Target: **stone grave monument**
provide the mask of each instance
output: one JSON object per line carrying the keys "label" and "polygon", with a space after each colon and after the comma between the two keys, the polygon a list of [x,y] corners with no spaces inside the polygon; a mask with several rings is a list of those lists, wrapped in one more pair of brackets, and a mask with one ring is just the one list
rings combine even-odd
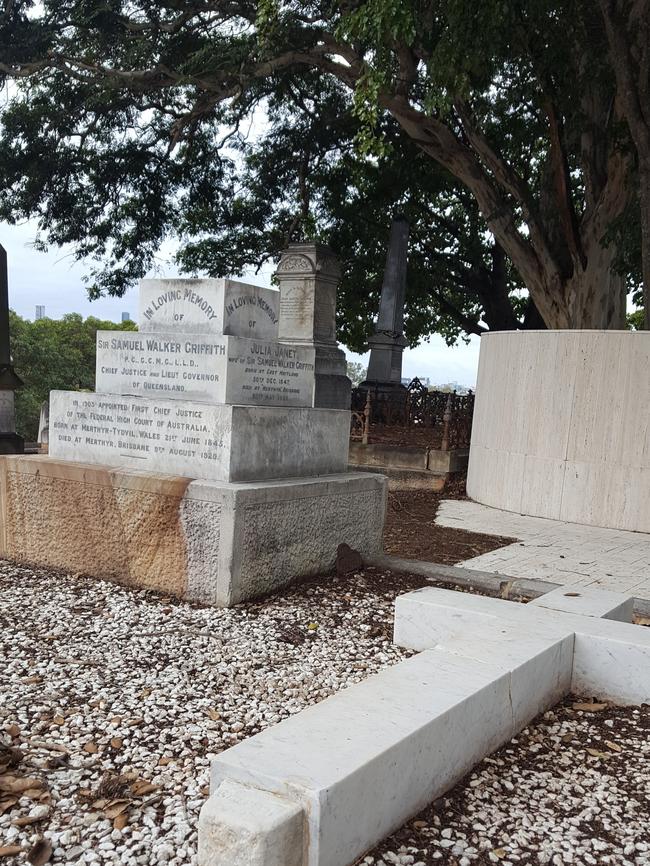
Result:
{"label": "stone grave monument", "polygon": [[53,391],[50,398],[49,457],[3,459],[0,488],[3,492],[3,555],[156,589],[190,599],[225,606],[265,593],[298,577],[322,573],[333,566],[338,545],[344,541],[367,555],[380,551],[385,507],[385,478],[347,471],[350,414],[344,409],[314,407],[316,359],[321,335],[334,331],[334,302],[317,310],[315,334],[305,327],[296,341],[278,340],[283,318],[280,292],[230,280],[143,280],[140,290],[139,332],[98,331],[96,392]]}
{"label": "stone grave monument", "polygon": [[351,399],[351,383],[347,375],[347,364],[344,352],[338,348],[336,337],[336,294],[340,276],[340,266],[332,251],[324,245],[309,243],[292,243],[282,255],[275,277],[280,287],[280,309],[279,340],[314,348],[315,354],[315,385],[314,406],[349,410]]}
{"label": "stone grave monument", "polygon": [[388,396],[404,391],[404,387],[401,383],[402,369],[402,355],[407,342],[403,333],[404,308],[406,287],[409,223],[404,217],[398,216],[392,220],[389,245],[380,300],[380,307],[374,335],[369,338],[370,356],[366,380],[361,384],[360,388],[370,388],[376,393]]}

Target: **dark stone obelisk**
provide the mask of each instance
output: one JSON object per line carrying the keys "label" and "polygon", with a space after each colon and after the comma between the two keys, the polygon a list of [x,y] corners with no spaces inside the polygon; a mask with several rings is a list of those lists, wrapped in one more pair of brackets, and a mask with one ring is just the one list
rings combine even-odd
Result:
{"label": "dark stone obelisk", "polygon": [[15,422],[15,390],[23,385],[22,381],[15,373],[11,359],[10,348],[7,256],[5,249],[0,244],[0,454],[15,454],[24,452],[24,439],[16,433]]}
{"label": "dark stone obelisk", "polygon": [[366,380],[360,387],[371,387],[375,390],[391,392],[404,389],[401,383],[402,365],[402,354],[407,342],[403,334],[404,307],[406,287],[409,223],[403,216],[397,216],[392,220],[391,231],[380,301],[379,315],[374,334],[369,340],[370,356]]}

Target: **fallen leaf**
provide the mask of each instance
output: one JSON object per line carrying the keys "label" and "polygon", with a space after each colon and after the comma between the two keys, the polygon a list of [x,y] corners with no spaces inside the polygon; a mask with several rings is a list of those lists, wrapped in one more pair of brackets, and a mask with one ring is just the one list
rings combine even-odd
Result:
{"label": "fallen leaf", "polygon": [[63,754],[52,757],[47,760],[46,765],[48,769],[58,769],[66,766],[69,762],[69,757],[67,754]]}
{"label": "fallen leaf", "polygon": [[42,866],[50,860],[53,851],[51,843],[46,838],[40,838],[34,845],[27,854],[27,861],[34,866]]}
{"label": "fallen leaf", "polygon": [[164,756],[159,759],[158,765],[161,766],[166,766],[174,760],[170,757]]}
{"label": "fallen leaf", "polygon": [[210,787],[208,786],[204,786],[200,788],[200,791],[201,795],[206,796],[206,797],[210,795]]}
{"label": "fallen leaf", "polygon": [[607,753],[595,749],[587,748],[587,753],[594,757],[599,758],[607,758],[611,756]]}
{"label": "fallen leaf", "polygon": [[119,716],[115,716],[109,721],[114,724],[121,724],[122,718]]}
{"label": "fallen leaf", "polygon": [[159,786],[145,780],[140,779],[133,783],[131,787],[132,792],[137,796],[141,796],[159,790]]}
{"label": "fallen leaf", "polygon": [[93,741],[89,741],[83,745],[83,750],[88,753],[94,754],[99,751],[98,747]]}
{"label": "fallen leaf", "polygon": [[6,729],[6,733],[12,738],[17,738],[20,733],[20,728],[15,724],[10,724]]}
{"label": "fallen leaf", "polygon": [[12,808],[18,802],[18,798],[14,796],[4,796],[0,798],[0,816],[1,816]]}
{"label": "fallen leaf", "polygon": [[42,788],[42,784],[40,780],[36,778],[26,777],[20,777],[9,775],[4,775],[0,777],[0,790],[10,793],[21,793],[26,792],[30,789],[38,789],[39,794]]}
{"label": "fallen leaf", "polygon": [[607,740],[603,742],[609,749],[615,752],[620,752],[623,750],[622,749],[617,743]]}
{"label": "fallen leaf", "polygon": [[419,820],[413,822],[413,827],[418,830],[423,829],[427,827],[427,823],[428,822]]}
{"label": "fallen leaf", "polygon": [[42,788],[30,788],[23,791],[23,796],[27,797],[34,800],[40,800],[42,792]]}
{"label": "fallen leaf", "polygon": [[42,682],[42,677],[38,675],[34,675],[22,678],[22,683],[27,684],[34,684]]}
{"label": "fallen leaf", "polygon": [[221,719],[221,714],[217,711],[213,709],[209,709],[208,711],[207,709],[207,714],[212,721],[217,721]]}
{"label": "fallen leaf", "polygon": [[499,859],[503,859],[506,857],[507,853],[504,848],[497,848],[492,851],[492,854]]}
{"label": "fallen leaf", "polygon": [[316,623],[309,623],[307,627],[309,631],[310,630],[315,630],[318,628],[318,624]]}
{"label": "fallen leaf", "polygon": [[110,742],[111,747],[114,749],[118,750],[122,748],[123,744],[123,740],[120,738],[112,738]]}
{"label": "fallen leaf", "polygon": [[572,703],[572,709],[577,711],[592,712],[598,712],[607,709],[608,705],[605,703],[598,703],[591,702],[587,703]]}
{"label": "fallen leaf", "polygon": [[109,800],[105,798],[101,798],[94,800],[91,804],[92,808],[97,809],[103,809],[109,802]]}
{"label": "fallen leaf", "polygon": [[12,856],[22,853],[24,849],[20,846],[12,845],[6,846],[0,846],[0,858]]}
{"label": "fallen leaf", "polygon": [[53,724],[54,724],[59,726],[64,724],[65,722],[65,718],[61,715],[59,714],[54,716],[52,720]]}
{"label": "fallen leaf", "polygon": [[128,824],[129,818],[128,814],[125,811],[116,817],[113,822],[113,828],[116,830],[121,830]]}
{"label": "fallen leaf", "polygon": [[17,767],[24,760],[24,753],[20,748],[14,747],[4,747],[0,742],[0,773],[4,773],[9,769]]}
{"label": "fallen leaf", "polygon": [[144,719],[142,718],[138,718],[134,719],[128,720],[126,724],[130,726],[137,726],[141,725],[144,721]]}
{"label": "fallen leaf", "polygon": [[108,803],[104,808],[104,812],[107,818],[111,819],[115,819],[127,810],[131,803],[131,800],[119,799]]}
{"label": "fallen leaf", "polygon": [[26,816],[24,817],[18,818],[12,821],[12,824],[17,827],[28,826],[43,820],[43,818]]}

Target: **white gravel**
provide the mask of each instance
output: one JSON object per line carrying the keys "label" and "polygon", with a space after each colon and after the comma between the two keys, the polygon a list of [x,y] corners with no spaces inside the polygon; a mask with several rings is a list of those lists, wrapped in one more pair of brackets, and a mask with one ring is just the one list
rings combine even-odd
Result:
{"label": "white gravel", "polygon": [[648,866],[650,862],[650,705],[634,708],[604,707],[595,703],[596,711],[573,709],[582,700],[573,697],[540,718],[503,749],[483,761],[456,788],[412,820],[358,862],[364,866],[472,866],[476,864],[576,866]]}
{"label": "white gravel", "polygon": [[0,748],[0,842],[1,864],[26,864],[28,850],[41,840],[40,849],[52,847],[51,863],[167,864],[171,866],[196,863],[198,813],[207,795],[210,758],[231,745],[409,655],[391,644],[393,597],[412,587],[375,572],[313,582],[264,601],[226,610],[204,608],[102,582],[20,567],[0,560]]}
{"label": "white gravel", "polygon": [[[0,560],[0,865],[53,862],[56,864],[195,865],[198,814],[207,795],[210,757],[240,740],[409,655],[391,644],[394,596],[423,582],[378,572],[314,581],[270,599],[227,610],[204,608],[98,581],[24,568]],[[553,866],[650,866],[650,707],[576,711],[570,702],[548,713],[497,754],[486,759],[459,786],[359,861],[370,866],[472,866],[482,864]]]}

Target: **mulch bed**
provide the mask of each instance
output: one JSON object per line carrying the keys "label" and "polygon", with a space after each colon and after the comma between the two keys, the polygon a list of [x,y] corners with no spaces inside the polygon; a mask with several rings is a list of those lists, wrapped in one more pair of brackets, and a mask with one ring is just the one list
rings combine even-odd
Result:
{"label": "mulch bed", "polygon": [[440,501],[447,499],[466,499],[464,475],[450,478],[442,493],[420,490],[390,492],[384,535],[384,550],[386,554],[404,558],[452,565],[516,542],[517,539],[468,532],[436,525],[435,520]]}

